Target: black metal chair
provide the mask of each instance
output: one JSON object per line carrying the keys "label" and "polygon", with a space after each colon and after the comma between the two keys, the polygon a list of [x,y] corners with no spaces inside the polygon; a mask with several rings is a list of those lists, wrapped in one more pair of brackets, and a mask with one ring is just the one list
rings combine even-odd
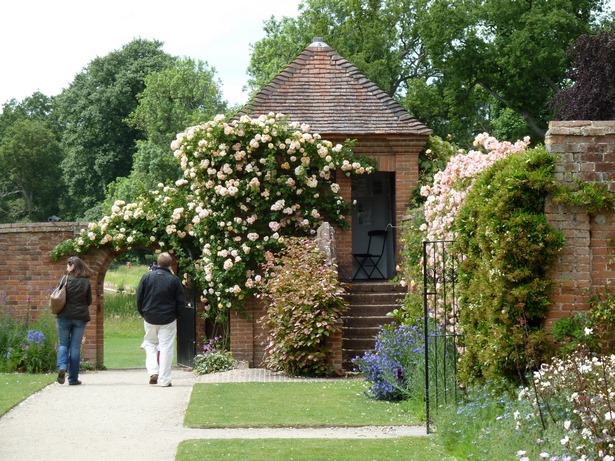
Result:
{"label": "black metal chair", "polygon": [[[384,273],[377,267],[384,254],[388,234],[388,230],[372,230],[368,232],[368,243],[366,252],[362,253],[353,253],[352,255],[358,266],[356,273],[352,278],[354,281],[361,271],[367,276],[367,279],[372,279],[372,276],[376,271],[382,279],[385,279]],[[382,246],[378,246],[380,242]]]}

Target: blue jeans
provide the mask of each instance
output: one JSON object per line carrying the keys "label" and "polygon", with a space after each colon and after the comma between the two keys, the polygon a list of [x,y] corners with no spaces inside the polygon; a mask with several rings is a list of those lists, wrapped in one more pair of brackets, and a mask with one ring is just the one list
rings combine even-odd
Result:
{"label": "blue jeans", "polygon": [[80,368],[80,354],[81,344],[86,326],[86,322],[82,320],[78,320],[57,318],[58,339],[59,345],[57,355],[57,363],[58,369],[68,370],[68,379],[69,383],[77,382]]}

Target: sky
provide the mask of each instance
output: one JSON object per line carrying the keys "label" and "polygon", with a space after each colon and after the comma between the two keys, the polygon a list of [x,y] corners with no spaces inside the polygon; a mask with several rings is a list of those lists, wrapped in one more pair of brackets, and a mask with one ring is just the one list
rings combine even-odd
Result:
{"label": "sky", "polygon": [[[214,68],[222,86],[223,98],[233,105],[247,103],[247,94],[241,91],[248,81],[247,71],[251,52],[250,45],[264,38],[263,22],[273,16],[278,20],[284,16],[297,17],[300,0],[105,0],[101,1],[81,0],[4,0],[0,4],[0,106],[12,98],[20,101],[38,91],[50,96],[60,94],[92,60],[120,49],[135,38],[164,41],[163,50],[170,55],[188,57],[204,61]],[[607,5],[615,9],[615,0],[608,0]]]}
{"label": "sky", "polygon": [[278,20],[284,16],[297,17],[300,0],[166,0],[107,0],[101,1],[79,0],[5,0],[0,3],[0,106],[12,98],[20,101],[38,91],[50,96],[60,94],[92,60],[120,49],[135,38],[158,40],[164,43],[162,50],[171,55],[203,60],[216,69],[216,75],[222,83],[223,98],[232,105],[247,103],[247,94],[241,91],[248,81],[247,71],[251,53],[250,44],[254,44],[265,37],[263,22],[273,16]]}

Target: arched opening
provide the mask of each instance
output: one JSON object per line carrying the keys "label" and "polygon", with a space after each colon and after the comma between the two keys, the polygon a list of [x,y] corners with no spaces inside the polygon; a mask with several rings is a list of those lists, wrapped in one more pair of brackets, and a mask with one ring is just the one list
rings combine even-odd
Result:
{"label": "arched opening", "polygon": [[134,368],[143,367],[145,358],[144,353],[140,346],[143,339],[143,321],[136,308],[135,295],[137,286],[141,278],[156,260],[156,256],[153,251],[145,249],[136,249],[117,254],[110,264],[104,276],[103,342],[104,352],[104,368]]}

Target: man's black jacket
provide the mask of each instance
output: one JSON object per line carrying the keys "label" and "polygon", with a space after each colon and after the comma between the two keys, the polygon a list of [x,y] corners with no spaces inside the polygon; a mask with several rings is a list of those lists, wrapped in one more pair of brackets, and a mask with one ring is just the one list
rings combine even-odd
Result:
{"label": "man's black jacket", "polygon": [[180,279],[172,273],[168,268],[156,267],[155,269],[145,274],[141,279],[136,291],[136,299],[137,309],[146,322],[156,325],[165,325],[170,323],[180,317],[181,309],[185,307],[185,302],[183,288]]}

